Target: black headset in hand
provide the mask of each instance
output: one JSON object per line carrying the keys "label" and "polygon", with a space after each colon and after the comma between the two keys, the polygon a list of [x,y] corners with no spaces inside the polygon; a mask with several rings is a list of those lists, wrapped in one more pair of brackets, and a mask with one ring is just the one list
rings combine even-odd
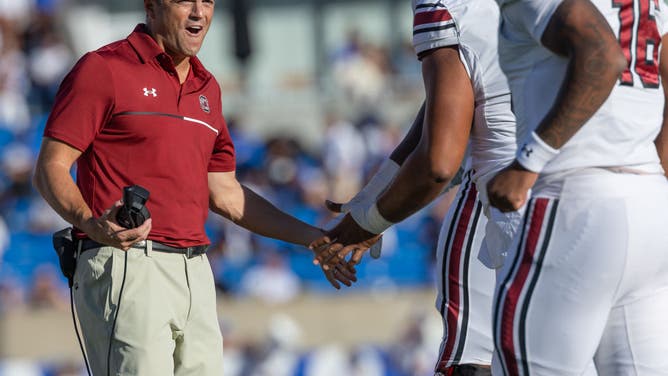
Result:
{"label": "black headset in hand", "polygon": [[116,220],[120,225],[128,229],[137,227],[144,223],[144,221],[150,218],[150,213],[145,205],[149,197],[149,191],[138,185],[124,187],[123,200],[123,205],[117,213]]}

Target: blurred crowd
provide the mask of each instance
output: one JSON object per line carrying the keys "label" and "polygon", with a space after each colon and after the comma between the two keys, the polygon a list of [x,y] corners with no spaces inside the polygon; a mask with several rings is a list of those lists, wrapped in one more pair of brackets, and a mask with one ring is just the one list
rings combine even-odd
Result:
{"label": "blurred crowd", "polygon": [[[60,276],[56,257],[51,245],[51,233],[68,225],[47,206],[32,187],[30,179],[45,123],[59,83],[77,58],[61,32],[58,0],[25,0],[21,1],[0,1],[0,313],[47,308],[67,310],[69,305],[65,280]],[[399,141],[407,129],[391,125],[374,109],[387,95],[389,89],[402,93],[407,81],[419,79],[417,64],[409,46],[392,57],[387,51],[366,41],[352,30],[342,46],[331,54],[329,63],[335,88],[355,107],[343,115],[333,109],[324,111],[322,147],[308,150],[293,135],[285,134],[262,139],[246,131],[241,117],[225,113],[236,148],[239,179],[282,209],[307,222],[326,228],[335,217],[324,208],[324,200],[344,201],[352,197]],[[269,329],[266,343],[248,344],[226,335],[227,375],[278,375],[276,369],[285,370],[285,375],[419,375],[421,367],[430,368],[434,360],[418,352],[427,342],[419,317],[410,320],[407,331],[395,347],[381,349],[370,344],[361,346],[350,353],[334,347],[318,349],[309,352],[297,351],[298,327],[287,318],[277,318],[276,328]],[[311,264],[312,255],[307,249],[256,236],[212,214],[207,224],[207,232],[212,242],[208,252],[220,294],[258,298],[270,303],[286,303],[305,292],[334,293],[318,269]],[[445,198],[388,231],[384,237],[383,258],[359,265],[357,290],[432,286],[436,236],[448,203]],[[10,366],[24,370],[5,374],[30,375],[31,364],[5,363],[0,372]],[[79,374],[79,366],[68,366],[61,370],[39,371],[54,375]],[[436,345],[429,343],[429,354],[433,353]]]}
{"label": "blurred crowd", "polygon": [[[0,1],[0,311],[18,307],[27,302],[37,307],[63,307],[62,284],[56,272],[54,260],[44,255],[50,234],[55,229],[64,227],[65,223],[39,198],[31,185],[31,172],[39,146],[45,120],[60,82],[73,63],[75,58],[59,32],[57,14],[59,2],[38,0],[32,1]],[[10,256],[19,253],[14,267]]]}

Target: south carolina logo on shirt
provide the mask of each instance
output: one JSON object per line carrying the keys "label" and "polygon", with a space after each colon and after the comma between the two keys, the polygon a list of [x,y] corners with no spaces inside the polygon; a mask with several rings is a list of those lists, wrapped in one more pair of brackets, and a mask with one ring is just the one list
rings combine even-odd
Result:
{"label": "south carolina logo on shirt", "polygon": [[201,109],[206,113],[210,113],[210,109],[208,100],[206,96],[202,95],[199,96],[199,101]]}

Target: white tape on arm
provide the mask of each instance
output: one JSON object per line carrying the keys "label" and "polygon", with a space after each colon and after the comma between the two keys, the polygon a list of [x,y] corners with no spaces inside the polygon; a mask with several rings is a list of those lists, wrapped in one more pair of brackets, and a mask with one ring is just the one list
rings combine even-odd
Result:
{"label": "white tape on arm", "polygon": [[376,259],[380,258],[381,254],[383,238],[381,237],[378,241],[371,246],[370,250],[370,254],[372,258]]}
{"label": "white tape on arm", "polygon": [[[380,194],[387,188],[399,171],[400,165],[388,157],[380,166],[377,171],[365,186],[348,202],[342,205],[341,209],[343,213],[353,212],[364,212],[369,209],[369,205],[375,202]],[[370,256],[376,259],[380,258],[382,247],[382,237],[370,249]],[[365,215],[357,214],[358,218]],[[361,226],[368,231],[364,226]]]}
{"label": "white tape on arm", "polygon": [[381,165],[378,170],[364,187],[349,202],[342,205],[342,210],[344,213],[350,211],[354,207],[360,205],[366,206],[370,201],[375,201],[391,182],[399,171],[400,167],[396,162],[389,158],[387,158]]}
{"label": "white tape on arm", "polygon": [[540,173],[548,162],[559,154],[559,150],[553,148],[547,144],[534,132],[532,132],[528,139],[518,151],[516,157],[518,163],[528,170],[533,172]]}
{"label": "white tape on arm", "polygon": [[372,205],[365,207],[356,207],[351,210],[350,214],[360,227],[369,232],[375,234],[380,234],[390,227],[394,224],[383,217],[378,210],[377,203],[374,202]]}
{"label": "white tape on arm", "polygon": [[[372,258],[376,259],[380,258],[381,254],[383,240],[382,237],[370,247],[369,251]],[[337,225],[342,221],[346,214],[341,214],[328,222],[324,227],[325,231],[330,231]]]}

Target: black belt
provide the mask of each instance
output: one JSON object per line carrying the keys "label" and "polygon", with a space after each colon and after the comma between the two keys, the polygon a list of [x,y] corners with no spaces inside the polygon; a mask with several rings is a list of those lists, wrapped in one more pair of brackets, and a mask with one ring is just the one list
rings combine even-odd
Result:
{"label": "black belt", "polygon": [[[182,248],[169,246],[152,240],[152,250],[161,252],[170,253],[184,254],[188,259],[205,253],[209,245],[202,245]],[[81,244],[81,252],[83,252],[90,249],[104,247],[105,245],[90,239],[80,240]],[[132,248],[146,249],[146,240],[132,245]]]}

